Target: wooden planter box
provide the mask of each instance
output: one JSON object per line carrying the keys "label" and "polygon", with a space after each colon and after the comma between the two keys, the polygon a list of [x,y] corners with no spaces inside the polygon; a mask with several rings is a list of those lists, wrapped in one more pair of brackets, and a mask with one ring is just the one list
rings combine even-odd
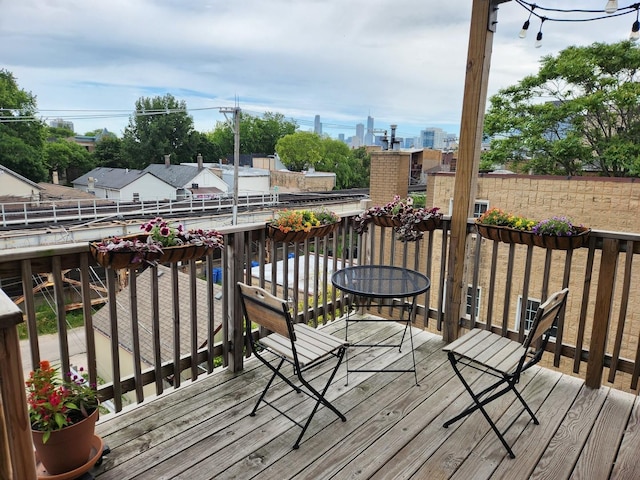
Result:
{"label": "wooden planter box", "polygon": [[268,237],[275,241],[288,243],[292,242],[296,243],[303,242],[308,239],[316,237],[323,237],[328,235],[338,228],[339,223],[335,223],[328,225],[323,225],[311,228],[309,232],[301,231],[294,231],[284,232],[275,227],[270,224],[266,224],[267,234]]}
{"label": "wooden planter box", "polygon": [[591,230],[587,228],[581,227],[580,232],[576,235],[570,236],[538,235],[531,232],[500,226],[476,224],[477,232],[483,237],[492,240],[510,244],[513,243],[527,245],[529,246],[534,245],[543,248],[551,249],[568,250],[582,247],[587,245],[589,235]]}

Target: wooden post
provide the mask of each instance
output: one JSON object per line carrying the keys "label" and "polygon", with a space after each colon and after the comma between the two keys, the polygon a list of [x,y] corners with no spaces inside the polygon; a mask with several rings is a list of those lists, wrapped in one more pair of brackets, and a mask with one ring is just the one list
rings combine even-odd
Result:
{"label": "wooden post", "polygon": [[37,478],[30,424],[27,408],[25,388],[18,336],[16,326],[23,321],[22,312],[9,298],[4,292],[0,290],[0,403],[2,409],[0,431],[0,478],[19,480],[36,480]]}
{"label": "wooden post", "polygon": [[613,300],[613,295],[619,252],[619,240],[613,239],[604,239],[599,273],[593,324],[588,357],[585,383],[587,387],[597,389],[601,386],[609,325]]}
{"label": "wooden post", "polygon": [[451,240],[447,274],[447,292],[443,338],[447,343],[455,340],[459,335],[460,327],[459,323],[463,293],[466,289],[464,274],[467,225],[467,219],[472,216],[477,181],[489,71],[494,31],[497,20],[497,6],[506,0],[473,0],[461,124],[460,139],[454,189],[454,197],[451,224]]}

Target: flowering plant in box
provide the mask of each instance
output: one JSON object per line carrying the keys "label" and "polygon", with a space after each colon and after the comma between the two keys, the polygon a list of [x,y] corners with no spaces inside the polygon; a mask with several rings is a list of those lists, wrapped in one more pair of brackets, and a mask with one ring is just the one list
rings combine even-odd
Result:
{"label": "flowering plant in box", "polygon": [[513,213],[509,213],[497,208],[491,208],[482,214],[476,221],[476,223],[486,225],[503,226],[516,229],[518,230],[531,231],[537,222],[525,217],[514,215]]}
{"label": "flowering plant in box", "polygon": [[284,233],[301,231],[310,232],[312,228],[324,225],[331,225],[339,222],[340,218],[336,213],[323,209],[317,210],[285,210],[278,212],[277,216],[269,222],[270,226],[279,230]]}
{"label": "flowering plant in box", "polygon": [[368,230],[368,223],[375,222],[376,217],[389,217],[394,223],[394,228],[398,236],[401,241],[414,241],[422,238],[424,230],[420,227],[430,220],[436,224],[441,220],[442,215],[439,211],[439,207],[433,207],[429,208],[424,205],[425,197],[421,196],[414,197],[410,196],[403,200],[399,195],[395,195],[392,201],[382,206],[373,206],[354,218],[355,225],[354,230],[360,234]]}
{"label": "flowering plant in box", "polygon": [[95,385],[89,385],[82,375],[68,373],[62,377],[58,374],[58,369],[51,366],[48,361],[41,361],[39,368],[31,372],[29,377],[26,381],[29,416],[32,429],[44,432],[43,443],[47,442],[52,432],[74,424],[88,417],[98,406],[97,390]]}
{"label": "flowering plant in box", "polygon": [[533,232],[538,235],[572,236],[581,232],[585,229],[582,225],[578,226],[573,224],[572,220],[564,216],[556,216],[543,220],[537,223],[532,229]]}
{"label": "flowering plant in box", "polygon": [[112,253],[128,253],[131,258],[127,260],[127,264],[138,265],[145,261],[152,264],[169,247],[193,246],[221,249],[223,245],[223,236],[215,230],[191,229],[187,230],[180,224],[176,226],[171,225],[161,217],[157,217],[141,225],[142,234],[123,237],[116,236],[91,244],[93,253],[99,263],[110,263]]}

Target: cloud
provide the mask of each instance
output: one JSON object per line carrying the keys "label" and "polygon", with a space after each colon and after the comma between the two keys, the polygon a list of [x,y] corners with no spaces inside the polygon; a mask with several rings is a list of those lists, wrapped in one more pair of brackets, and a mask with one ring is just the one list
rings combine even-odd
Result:
{"label": "cloud", "polygon": [[[133,110],[137,98],[170,93],[193,109],[213,108],[193,113],[197,130],[211,130],[222,117],[214,107],[232,106],[238,97],[242,109],[259,114],[270,110],[308,123],[318,113],[324,123],[353,126],[342,133],[353,135],[356,123],[366,123],[367,114],[375,117],[377,129],[395,122],[401,135],[417,135],[420,129],[437,125],[456,134],[459,129],[472,2],[457,0],[436,3],[419,0],[382,0],[374,2],[359,0],[245,0],[232,2],[216,0],[114,0],[88,3],[76,0],[3,2],[0,20],[0,43],[11,46],[0,53],[0,62],[16,76],[20,86],[36,95],[44,116],[71,116],[79,133],[104,126],[119,134],[127,124],[126,114],[109,118],[82,118],[81,114],[59,110]],[[513,0],[500,5],[494,42],[489,89],[490,94],[537,70],[540,56],[554,53],[572,44],[584,45],[597,41],[612,42],[626,38],[634,17],[613,18],[589,25],[545,22],[543,48],[533,49],[533,41],[540,23],[533,18],[528,37],[522,41],[517,35],[528,13]],[[603,0],[580,2],[583,8],[602,8]],[[549,0],[549,7],[567,3]],[[337,135],[338,130],[324,130]]]}

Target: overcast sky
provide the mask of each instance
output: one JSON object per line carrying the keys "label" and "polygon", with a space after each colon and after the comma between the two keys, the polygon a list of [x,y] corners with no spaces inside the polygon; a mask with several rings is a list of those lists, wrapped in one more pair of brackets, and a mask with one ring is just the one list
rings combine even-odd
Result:
{"label": "overcast sky", "polygon": [[[198,131],[209,131],[223,118],[218,107],[233,107],[236,97],[242,110],[254,115],[275,111],[297,121],[302,130],[312,129],[315,114],[321,115],[325,134],[353,136],[356,123],[366,123],[367,114],[375,118],[375,128],[385,129],[397,123],[399,136],[413,136],[426,127],[439,127],[457,135],[459,130],[472,0],[106,0],[0,0],[0,67],[14,73],[20,87],[35,94],[42,118],[70,117],[78,133],[104,127],[121,136],[137,99],[168,94],[186,102]],[[540,56],[554,54],[570,45],[588,45],[596,41],[609,43],[627,39],[636,14],[583,23],[545,22],[542,48],[533,48],[540,21],[533,18],[527,39],[517,37],[528,13],[514,0],[500,5],[491,66],[489,95],[537,70]],[[541,0],[537,5],[554,8],[603,9],[607,0]],[[629,1],[620,1],[620,8],[633,4]]]}

